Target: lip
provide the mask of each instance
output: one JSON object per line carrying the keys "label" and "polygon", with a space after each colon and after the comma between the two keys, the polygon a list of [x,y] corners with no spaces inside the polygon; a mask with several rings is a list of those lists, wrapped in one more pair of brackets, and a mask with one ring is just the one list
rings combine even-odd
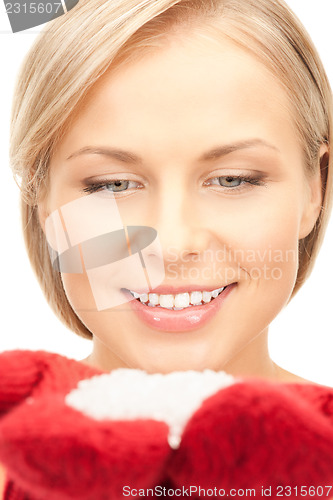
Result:
{"label": "lip", "polygon": [[183,285],[178,287],[167,285],[163,285],[159,286],[154,289],[149,291],[145,290],[135,289],[134,291],[140,294],[145,293],[168,294],[176,295],[176,294],[195,291],[208,291],[210,292],[219,288],[222,288],[221,284],[215,286],[199,285]]}
{"label": "lip", "polygon": [[[126,297],[131,299],[129,301],[130,306],[139,319],[148,326],[156,330],[170,332],[184,332],[194,330],[201,327],[211,320],[218,312],[226,299],[232,291],[237,285],[237,283],[232,283],[225,288],[217,297],[210,302],[204,305],[194,306],[180,310],[172,310],[156,307],[151,307],[144,305],[138,300],[134,298],[128,290],[122,290]],[[188,287],[185,291],[191,291]],[[170,292],[171,288],[166,289]],[[177,293],[183,293],[177,291]]]}

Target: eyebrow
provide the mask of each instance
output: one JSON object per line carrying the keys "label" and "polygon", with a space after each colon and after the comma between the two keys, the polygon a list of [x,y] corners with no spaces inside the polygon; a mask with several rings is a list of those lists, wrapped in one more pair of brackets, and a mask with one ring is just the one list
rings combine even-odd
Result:
{"label": "eyebrow", "polygon": [[[279,149],[275,146],[264,140],[254,138],[256,139],[251,139],[228,144],[216,147],[200,156],[198,160],[200,162],[215,160],[223,157],[239,150],[254,148],[259,146],[271,149],[279,152]],[[126,151],[121,149],[117,149],[105,147],[98,147],[86,146],[71,154],[66,160],[70,160],[79,156],[86,155],[102,155],[126,163],[140,165],[144,163],[142,158],[132,152]]]}
{"label": "eyebrow", "polygon": [[279,152],[281,151],[278,148],[272,144],[262,139],[250,139],[248,140],[240,141],[233,143],[219,146],[203,154],[199,159],[200,163],[201,162],[218,159],[232,153],[240,150],[253,148],[258,147],[264,147]]}
{"label": "eyebrow", "polygon": [[104,147],[98,147],[86,146],[75,152],[70,155],[66,160],[67,161],[82,155],[101,155],[105,156],[127,163],[138,164],[142,164],[143,160],[140,157],[133,153],[119,149],[110,148]]}

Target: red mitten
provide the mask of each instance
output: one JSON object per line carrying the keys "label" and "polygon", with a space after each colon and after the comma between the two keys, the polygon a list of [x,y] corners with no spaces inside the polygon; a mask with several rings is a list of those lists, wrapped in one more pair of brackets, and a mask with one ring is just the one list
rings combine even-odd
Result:
{"label": "red mitten", "polygon": [[[149,419],[129,421],[96,421],[68,406],[65,402],[65,397],[77,384],[80,379],[88,379],[100,372],[82,364],[54,354],[14,352],[11,357],[16,361],[12,366],[21,366],[20,358],[24,360],[30,359],[30,372],[36,374],[29,385],[29,390],[21,390],[20,381],[26,387],[26,370],[22,375],[19,369],[11,371],[11,380],[15,381],[14,389],[10,393],[15,395],[16,406],[0,420],[0,460],[5,466],[9,477],[19,489],[29,494],[32,498],[53,500],[70,499],[90,500],[123,498],[122,489],[126,482],[144,488],[156,484],[163,475],[165,463],[171,451],[167,441],[168,429],[167,424]],[[4,395],[9,391],[0,385],[0,399],[8,400]]]}
{"label": "red mitten", "polygon": [[[277,384],[255,379],[233,385],[220,391],[205,401],[189,422],[183,433],[181,445],[169,467],[169,473],[175,483],[188,487],[195,485],[208,489],[214,486],[227,492],[231,489],[256,488],[256,496],[262,496],[260,488],[271,488],[273,498],[279,490],[284,497],[284,491],[280,488],[289,487],[333,485],[333,390],[315,385]],[[303,490],[302,498],[313,498],[313,490]],[[297,495],[295,488],[290,496],[300,496],[300,489]]]}
{"label": "red mitten", "polygon": [[42,377],[43,367],[39,361],[37,353],[31,352],[13,351],[1,354],[0,359],[0,416],[4,414],[31,394],[34,388],[37,386],[40,379]]}
{"label": "red mitten", "polygon": [[21,402],[31,395],[37,396],[40,394],[56,391],[65,394],[77,385],[78,381],[80,380],[102,372],[98,370],[56,354],[39,351],[24,351],[18,350],[6,352],[0,354],[0,417]]}
{"label": "red mitten", "polygon": [[[139,370],[116,370],[108,375],[53,353],[19,354],[27,359],[36,359],[30,363],[30,372],[39,374],[32,377],[27,389],[21,391],[18,373],[12,375],[17,391],[3,389],[0,400],[9,401],[7,394],[20,394],[11,410],[0,419],[0,458],[16,486],[36,500],[95,500],[124,498],[123,487],[128,486],[137,490],[164,484],[174,488],[192,488],[192,499],[199,498],[199,487],[209,489],[216,487],[230,496],[230,489],[256,488],[256,496],[261,496],[261,488],[271,488],[271,497],[283,496],[315,498],[314,488],[333,485],[333,389],[314,385],[280,384],[256,379],[238,380],[222,372],[184,372],[149,375]],[[308,487],[302,493],[294,488]],[[197,485],[198,495],[193,492]]]}
{"label": "red mitten", "polygon": [[166,460],[170,452],[167,440],[168,430],[166,424],[152,420],[132,421],[95,421],[63,404],[63,400],[55,396],[34,401],[27,401],[27,408],[21,407],[1,424],[1,457],[10,472],[12,479],[34,498],[53,500],[98,500],[123,499],[122,489],[124,485],[129,484],[139,488],[147,488],[157,483],[163,473]]}

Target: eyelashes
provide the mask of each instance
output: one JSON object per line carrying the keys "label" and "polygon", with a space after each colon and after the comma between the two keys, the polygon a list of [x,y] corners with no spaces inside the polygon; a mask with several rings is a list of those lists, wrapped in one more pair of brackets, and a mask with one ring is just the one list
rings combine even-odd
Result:
{"label": "eyelashes", "polygon": [[[217,186],[218,190],[231,193],[245,190],[253,187],[266,185],[262,175],[243,175],[229,175],[214,177],[209,179],[202,184],[205,186]],[[138,182],[126,179],[116,179],[111,181],[108,179],[107,179],[96,182],[90,182],[82,191],[89,194],[101,191],[109,191],[113,193],[125,193],[134,189],[142,189],[144,186]],[[217,181],[210,184],[209,181]]]}
{"label": "eyelashes", "polygon": [[[131,184],[140,185],[140,183],[138,182],[125,179],[117,179],[113,181],[108,180],[102,181],[97,182],[99,183],[92,183],[82,190],[89,194],[104,190],[110,191],[114,193],[128,191],[128,189]],[[110,189],[112,187],[115,189]],[[141,189],[140,187],[137,189]]]}
{"label": "eyelashes", "polygon": [[[243,175],[229,175],[216,177],[206,180],[203,185],[216,185],[230,191],[235,191],[243,188],[247,185],[254,186],[261,186],[265,185],[262,175],[258,175],[254,176],[250,175]],[[217,180],[217,183],[207,184],[209,180],[212,181]]]}

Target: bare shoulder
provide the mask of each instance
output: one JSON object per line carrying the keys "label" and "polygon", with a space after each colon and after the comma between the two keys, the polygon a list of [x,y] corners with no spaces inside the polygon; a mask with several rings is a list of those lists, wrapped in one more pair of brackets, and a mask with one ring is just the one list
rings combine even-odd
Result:
{"label": "bare shoulder", "polygon": [[275,365],[276,370],[277,378],[276,377],[277,382],[290,383],[296,383],[307,384],[318,385],[318,384],[312,381],[305,379],[286,370],[282,368],[277,365]]}

